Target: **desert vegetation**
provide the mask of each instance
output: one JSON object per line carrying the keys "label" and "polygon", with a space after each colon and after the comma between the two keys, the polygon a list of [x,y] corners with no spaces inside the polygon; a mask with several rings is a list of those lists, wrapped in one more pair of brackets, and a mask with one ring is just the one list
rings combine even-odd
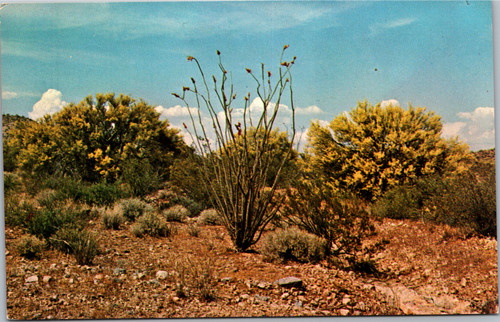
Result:
{"label": "desert vegetation", "polygon": [[[287,131],[280,131],[275,122],[282,102],[286,101],[294,114],[292,70],[297,57],[288,58],[286,45],[275,70],[262,65],[258,73],[247,67],[246,72],[255,82],[255,92],[239,98],[218,50],[219,75],[207,78],[197,58],[189,57],[187,63],[196,64],[200,75],[174,95],[185,104],[193,122],[184,125],[194,145],[188,147],[180,134],[147,103],[122,94],[97,94],[36,121],[4,115],[4,180],[7,259],[8,317],[18,319],[45,318],[132,318],[214,316],[493,313],[497,302],[495,151],[474,153],[456,139],[446,140],[441,137],[441,117],[424,108],[372,105],[364,100],[347,113],[334,117],[327,127],[312,121],[305,149],[297,149],[294,123]],[[441,257],[453,265],[463,261],[472,266],[454,274],[470,274],[453,283],[464,288],[451,293],[452,283],[428,270],[446,273],[434,260]],[[407,287],[398,296],[394,290],[431,279],[435,289],[419,289],[420,299],[432,298],[416,308],[400,299],[410,292]],[[76,293],[76,283],[85,295],[97,290],[103,305],[80,298],[78,304],[66,295]],[[125,296],[134,286],[138,295],[155,297],[146,307],[128,303]],[[273,281],[296,273],[306,281],[289,288]],[[263,109],[257,116],[249,107],[251,94],[261,99]],[[412,243],[424,238],[421,255]],[[201,119],[201,107],[210,118],[209,124]],[[233,311],[216,311],[221,304],[228,305]],[[39,303],[18,300],[33,295]],[[243,105],[242,114],[233,113],[238,103]],[[407,266],[412,258],[422,264]],[[472,274],[478,271],[487,271],[487,276]],[[464,247],[468,258],[459,258]],[[481,253],[481,244],[491,246]],[[385,291],[392,286],[393,298]]]}

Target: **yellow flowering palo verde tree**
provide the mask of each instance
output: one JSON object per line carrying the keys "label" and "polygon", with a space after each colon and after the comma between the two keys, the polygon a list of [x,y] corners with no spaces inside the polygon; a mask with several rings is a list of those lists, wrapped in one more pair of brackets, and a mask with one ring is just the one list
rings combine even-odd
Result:
{"label": "yellow flowering palo verde tree", "polygon": [[94,98],[89,96],[77,104],[71,103],[55,114],[46,116],[35,122],[25,122],[16,126],[9,131],[9,138],[5,143],[15,148],[18,167],[30,174],[43,176],[58,175],[70,176],[89,182],[106,181],[113,182],[119,179],[127,168],[136,165],[138,171],[147,166],[155,170],[159,176],[167,176],[174,158],[187,149],[177,130],[169,127],[168,121],[161,121],[154,107],[141,100],[137,100],[122,94],[118,96],[108,92],[108,94],[97,94]]}
{"label": "yellow flowering palo verde tree", "polygon": [[[251,98],[249,93],[244,97],[242,107],[237,105],[237,96],[228,72],[222,63],[221,54],[217,51],[221,76],[218,81],[214,75],[209,84],[197,59],[191,56],[187,59],[196,64],[200,74],[201,80],[199,84],[192,78],[192,87],[184,87],[182,95],[172,94],[183,101],[191,116],[191,126],[184,125],[192,137],[200,165],[200,182],[208,192],[212,203],[220,214],[236,249],[241,252],[246,250],[257,242],[267,224],[276,216],[281,203],[277,195],[276,190],[283,174],[284,167],[294,154],[293,141],[295,134],[294,111],[291,69],[295,62],[295,57],[289,61],[283,61],[283,55],[288,46],[284,46],[281,56],[279,68],[275,76],[261,64],[261,73],[255,74],[249,67],[245,70],[256,82],[256,94],[263,109],[256,114],[250,107]],[[274,130],[281,104],[287,96],[292,112],[291,133],[287,133],[291,140],[280,139],[280,135]],[[211,118],[208,122],[203,122],[202,111]],[[188,101],[191,97],[194,101],[197,109],[191,107]],[[275,149],[278,141],[282,148]],[[277,152],[282,158],[276,161]]]}
{"label": "yellow flowering palo verde tree", "polygon": [[342,114],[333,119],[328,126],[322,126],[317,122],[313,122],[308,133],[308,142],[306,167],[319,171],[331,186],[338,191],[351,191],[366,200],[373,201],[393,186],[410,183],[417,178],[433,174],[444,174],[464,170],[465,161],[468,157],[468,147],[455,139],[445,140],[441,135],[442,125],[440,116],[422,107],[415,108],[410,105],[408,109],[392,105],[383,107],[379,104],[371,105],[365,100],[347,113]]}

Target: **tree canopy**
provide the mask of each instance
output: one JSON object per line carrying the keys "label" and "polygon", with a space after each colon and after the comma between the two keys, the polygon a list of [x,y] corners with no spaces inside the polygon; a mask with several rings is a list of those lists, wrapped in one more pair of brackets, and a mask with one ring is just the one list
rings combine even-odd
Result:
{"label": "tree canopy", "polygon": [[76,176],[84,180],[93,182],[103,179],[114,181],[121,175],[125,167],[137,160],[152,167],[163,176],[167,176],[174,157],[179,155],[187,149],[177,130],[169,127],[168,121],[161,121],[154,107],[141,100],[137,100],[125,95],[116,96],[111,93],[87,97],[78,104],[70,103],[59,112],[51,116],[47,116],[36,122],[20,122],[10,130],[6,145],[17,153],[16,160],[20,168],[31,173],[50,175],[55,174]]}
{"label": "tree canopy", "polygon": [[306,160],[307,168],[320,172],[335,189],[353,191],[367,200],[375,199],[392,186],[410,182],[416,178],[436,173],[441,174],[462,169],[462,161],[467,157],[468,147],[454,139],[446,140],[441,137],[442,124],[440,117],[422,107],[415,108],[411,105],[406,110],[398,106],[389,105],[383,108],[380,103],[374,106],[364,101],[347,113],[342,114],[333,119],[328,126],[322,126],[317,122],[313,122],[308,133],[308,144]]}

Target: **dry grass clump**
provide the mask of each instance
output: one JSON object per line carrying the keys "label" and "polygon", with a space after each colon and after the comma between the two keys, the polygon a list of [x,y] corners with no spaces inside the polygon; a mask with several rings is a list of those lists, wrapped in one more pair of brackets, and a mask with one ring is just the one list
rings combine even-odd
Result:
{"label": "dry grass clump", "polygon": [[181,205],[175,205],[165,210],[161,213],[165,219],[170,222],[184,222],[189,216],[190,218],[190,213],[188,209]]}
{"label": "dry grass clump", "polygon": [[131,226],[131,230],[134,235],[138,237],[141,237],[145,235],[149,235],[153,237],[169,237],[173,235],[174,231],[173,227],[167,223],[165,219],[153,212],[147,212],[147,213],[138,218],[136,223]]}
{"label": "dry grass clump", "polygon": [[292,260],[300,262],[317,262],[326,258],[326,246],[324,240],[312,234],[296,228],[287,228],[278,230],[267,235],[263,242],[262,249],[262,253],[268,261],[280,261],[285,262],[289,260]]}
{"label": "dry grass clump", "polygon": [[222,225],[223,221],[219,213],[214,209],[207,209],[202,211],[198,219],[199,223],[203,225]]}
{"label": "dry grass clump", "polygon": [[27,235],[22,236],[17,245],[17,249],[20,255],[28,259],[40,259],[40,254],[43,250],[44,246],[44,242],[35,236]]}

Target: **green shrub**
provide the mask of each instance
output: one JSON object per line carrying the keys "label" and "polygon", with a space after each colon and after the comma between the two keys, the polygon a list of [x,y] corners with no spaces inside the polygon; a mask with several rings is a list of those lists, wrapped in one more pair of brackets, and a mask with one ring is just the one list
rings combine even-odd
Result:
{"label": "green shrub", "polygon": [[136,198],[132,198],[130,199],[125,199],[119,202],[119,206],[121,207],[123,216],[128,220],[133,222],[134,221],[145,213],[148,212],[153,211],[153,207],[141,200]]}
{"label": "green shrub", "polygon": [[160,204],[160,209],[162,210],[177,205],[181,205],[188,209],[190,218],[197,217],[205,208],[203,204],[196,201],[188,197],[180,195],[174,191],[168,190],[161,190],[158,195],[158,198],[163,201]]}
{"label": "green shrub", "polygon": [[124,192],[120,187],[118,183],[111,183],[101,182],[93,184],[86,183],[80,180],[65,177],[57,178],[59,177],[54,177],[46,181],[46,187],[57,190],[59,199],[66,199],[68,198],[78,202],[83,202],[91,205],[108,207],[124,196]]}
{"label": "green shrub", "polygon": [[200,224],[205,225],[222,225],[223,223],[222,217],[219,214],[216,209],[207,209],[202,211],[198,219]]}
{"label": "green shrub", "polygon": [[39,212],[33,215],[31,219],[27,222],[27,229],[29,233],[38,237],[41,238],[47,239],[54,234],[57,230],[61,228],[63,224],[63,218],[57,215],[56,211],[52,210],[44,209]]}
{"label": "green shrub", "polygon": [[71,204],[64,207],[44,208],[34,213],[34,215],[27,219],[27,229],[29,233],[40,238],[48,239],[61,228],[68,227],[81,228],[92,212],[91,209],[81,208]]}
{"label": "green shrub", "polygon": [[154,170],[150,163],[146,160],[133,159],[126,162],[123,166],[123,171],[121,177],[122,182],[128,184],[130,190],[133,196],[141,197],[145,196],[159,188],[161,184],[161,177],[158,172]]}
{"label": "green shrub", "polygon": [[132,232],[138,237],[146,234],[155,237],[170,237],[173,233],[173,229],[164,219],[153,212],[148,212],[143,215],[139,217],[137,221],[138,225],[133,225]]}
{"label": "green shrub", "polygon": [[481,163],[476,165],[468,172],[446,181],[446,186],[442,191],[431,198],[427,204],[426,207],[432,209],[435,214],[432,220],[452,226],[465,228],[485,236],[496,237],[496,197],[495,164],[483,164]]}
{"label": "green shrub", "polygon": [[22,236],[17,245],[17,249],[21,256],[30,259],[39,259],[42,251],[44,247],[44,242],[36,237],[34,236],[26,235]]}
{"label": "green shrub", "polygon": [[285,261],[292,260],[300,262],[317,262],[326,258],[325,251],[325,241],[314,235],[295,228],[288,228],[283,230],[281,229],[266,236],[263,242],[263,247],[262,252],[266,259],[273,261]]}
{"label": "green shrub", "polygon": [[4,172],[4,194],[8,194],[17,190],[21,185],[21,180],[17,174],[8,172]]}
{"label": "green shrub", "polygon": [[181,222],[185,221],[190,214],[189,210],[184,207],[184,206],[180,205],[176,205],[164,210],[163,210],[162,214],[165,219],[170,222]]}
{"label": "green shrub", "polygon": [[36,199],[38,203],[41,207],[49,208],[54,207],[57,200],[58,200],[58,196],[56,191],[51,189],[41,190],[36,196]]}
{"label": "green shrub", "polygon": [[110,212],[103,212],[101,216],[102,216],[102,220],[105,228],[110,229],[119,230],[121,225],[122,225],[125,220],[124,216],[119,212],[114,210]]}
{"label": "green shrub", "polygon": [[350,196],[339,196],[335,189],[320,177],[312,173],[302,173],[303,177],[294,182],[294,187],[287,190],[287,200],[283,205],[283,213],[290,223],[325,240],[325,251],[330,261],[343,268],[347,268],[360,259],[366,260],[381,250],[383,244],[379,243],[369,246],[364,246],[364,241],[375,234],[375,227],[366,209],[367,205],[357,198]]}
{"label": "green shrub", "polygon": [[93,260],[99,253],[98,243],[94,234],[86,230],[75,228],[62,228],[51,238],[51,244],[58,250],[74,255],[79,265],[87,265],[92,264]]}
{"label": "green shrub", "polygon": [[440,193],[444,186],[444,179],[438,176],[433,176],[420,179],[414,183],[395,187],[386,192],[385,194],[374,203],[372,210],[374,215],[381,218],[404,219],[425,219],[426,213],[424,206],[432,196]]}
{"label": "green shrub", "polygon": [[5,195],[5,225],[14,227],[16,226],[27,227],[28,224],[31,218],[37,214],[38,212],[35,206],[31,203],[27,201],[23,200],[18,196],[14,195]]}

